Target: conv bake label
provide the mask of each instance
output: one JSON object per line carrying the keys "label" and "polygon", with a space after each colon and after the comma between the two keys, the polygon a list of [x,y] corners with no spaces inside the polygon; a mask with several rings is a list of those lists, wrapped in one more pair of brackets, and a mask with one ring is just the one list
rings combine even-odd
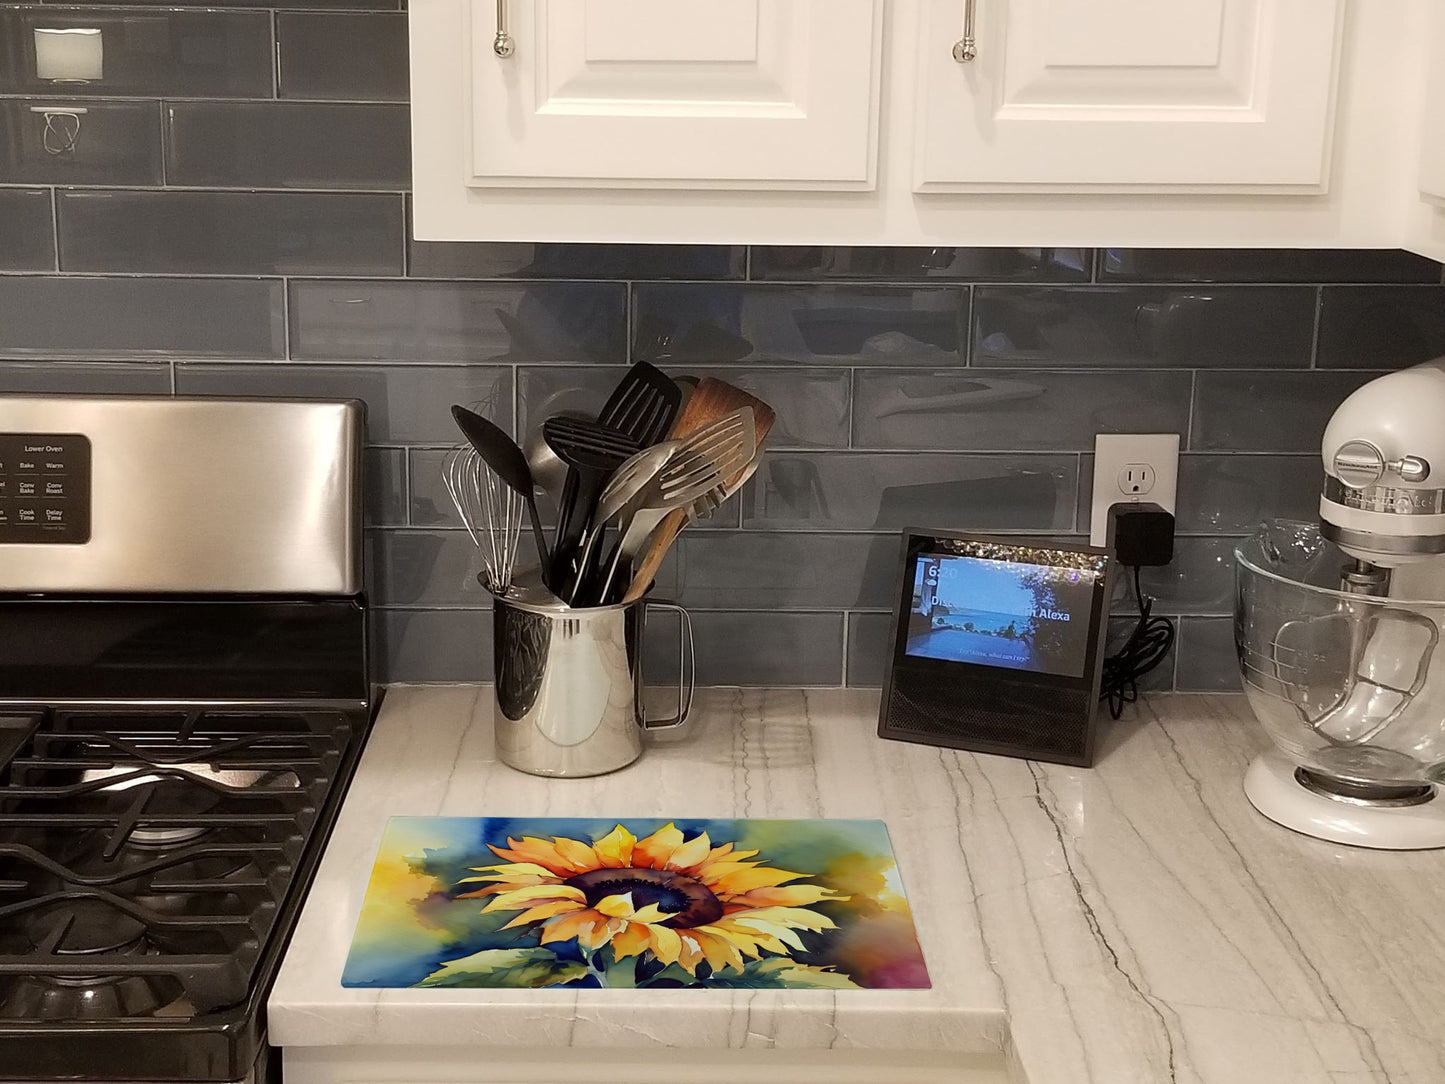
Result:
{"label": "conv bake label", "polygon": [[88,542],[90,536],[91,442],[81,434],[0,433],[0,543],[45,543],[76,544]]}

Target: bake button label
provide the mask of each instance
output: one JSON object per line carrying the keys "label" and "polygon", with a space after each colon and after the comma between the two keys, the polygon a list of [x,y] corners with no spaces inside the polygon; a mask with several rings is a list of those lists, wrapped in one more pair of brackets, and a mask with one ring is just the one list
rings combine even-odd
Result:
{"label": "bake button label", "polygon": [[21,459],[16,466],[16,471],[27,472],[33,472],[38,470],[38,463],[34,460],[29,460]]}

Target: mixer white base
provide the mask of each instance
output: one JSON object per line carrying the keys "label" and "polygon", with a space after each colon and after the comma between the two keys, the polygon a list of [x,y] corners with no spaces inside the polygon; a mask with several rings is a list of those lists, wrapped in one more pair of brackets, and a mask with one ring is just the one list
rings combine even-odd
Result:
{"label": "mixer white base", "polygon": [[1400,807],[1376,807],[1332,799],[1306,789],[1294,778],[1295,765],[1279,752],[1271,749],[1252,760],[1244,779],[1245,795],[1260,813],[1279,824],[1300,833],[1338,843],[1375,849],[1406,850],[1445,848],[1445,798],[1439,796],[1420,805]]}

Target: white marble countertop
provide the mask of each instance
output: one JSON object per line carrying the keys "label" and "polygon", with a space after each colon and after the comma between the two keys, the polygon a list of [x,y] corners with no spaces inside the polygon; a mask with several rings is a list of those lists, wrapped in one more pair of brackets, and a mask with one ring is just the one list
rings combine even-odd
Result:
{"label": "white marble countertop", "polygon": [[[1445,1073],[1445,854],[1362,851],[1296,835],[1265,820],[1249,806],[1240,789],[1244,768],[1265,741],[1239,696],[1159,696],[1105,731],[1099,763],[1085,770],[878,740],[876,691],[710,690],[700,692],[693,724],[625,770],[590,780],[550,780],[518,773],[493,759],[489,688],[398,687],[390,689],[268,1004],[271,1041],[280,1046],[479,1044],[558,1047],[885,1048],[1009,1054],[1015,1076],[1032,1084],[1321,1082],[1439,1084]],[[831,991],[342,989],[339,979],[383,827],[391,815],[882,818],[888,826],[934,984],[931,990]]]}

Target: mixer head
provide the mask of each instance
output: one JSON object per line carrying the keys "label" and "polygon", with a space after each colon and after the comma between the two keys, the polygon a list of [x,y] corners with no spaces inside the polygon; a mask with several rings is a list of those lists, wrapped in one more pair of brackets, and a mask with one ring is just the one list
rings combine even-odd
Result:
{"label": "mixer head", "polygon": [[1445,553],[1445,424],[1445,357],[1375,379],[1357,390],[1342,402],[1326,427],[1321,448],[1326,476],[1320,503],[1321,533],[1350,555],[1370,565],[1391,569]]}

